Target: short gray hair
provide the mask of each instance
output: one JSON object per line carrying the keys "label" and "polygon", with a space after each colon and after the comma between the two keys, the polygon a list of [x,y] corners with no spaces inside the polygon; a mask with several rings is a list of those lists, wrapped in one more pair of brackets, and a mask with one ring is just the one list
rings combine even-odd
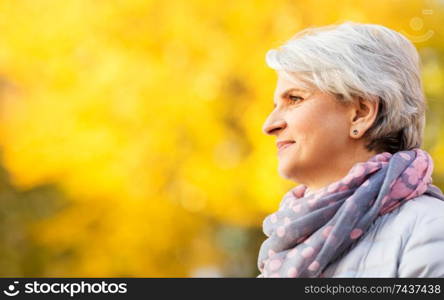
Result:
{"label": "short gray hair", "polygon": [[366,147],[369,151],[374,150],[378,153],[386,151],[391,153],[421,147],[425,121],[425,114],[426,104],[420,75],[421,61],[414,45],[405,37],[399,33],[384,26],[373,24],[362,24],[349,21],[341,24],[315,28],[308,28],[298,33],[278,49],[274,49],[267,52],[266,57],[267,64],[272,68],[285,73],[323,91],[336,96],[338,100],[345,104],[350,103],[359,98],[364,98],[374,101],[379,101],[379,110],[375,121],[367,131],[364,136],[367,142]]}

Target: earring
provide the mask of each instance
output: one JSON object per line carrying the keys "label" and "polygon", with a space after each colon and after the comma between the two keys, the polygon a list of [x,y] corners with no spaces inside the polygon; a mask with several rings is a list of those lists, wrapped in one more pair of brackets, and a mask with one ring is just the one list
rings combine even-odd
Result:
{"label": "earring", "polygon": [[354,135],[357,135],[358,134],[358,130],[354,129],[353,132]]}

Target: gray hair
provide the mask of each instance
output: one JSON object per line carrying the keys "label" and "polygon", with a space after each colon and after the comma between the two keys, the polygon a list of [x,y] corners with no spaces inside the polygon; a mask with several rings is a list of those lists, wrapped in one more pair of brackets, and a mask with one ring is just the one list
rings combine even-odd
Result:
{"label": "gray hair", "polygon": [[379,101],[379,110],[375,121],[365,134],[366,148],[370,151],[374,150],[378,153],[386,151],[392,153],[404,150],[410,150],[421,146],[425,120],[425,112],[426,106],[420,74],[421,62],[416,49],[410,41],[399,33],[383,26],[374,24],[362,24],[349,21],[341,24],[315,28],[308,28],[298,33],[277,50],[273,49],[267,52],[266,57],[267,64],[272,68],[278,71],[283,71],[291,77],[333,95],[344,104],[350,103],[359,98],[363,98],[373,101]]}

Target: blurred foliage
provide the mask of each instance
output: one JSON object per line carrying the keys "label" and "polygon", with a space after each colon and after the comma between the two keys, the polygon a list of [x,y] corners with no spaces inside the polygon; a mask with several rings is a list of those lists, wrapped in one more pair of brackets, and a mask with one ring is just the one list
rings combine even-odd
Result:
{"label": "blurred foliage", "polygon": [[260,227],[264,216],[275,209],[283,194],[295,184],[278,177],[276,153],[272,140],[261,133],[261,126],[272,106],[272,97],[276,76],[264,63],[266,50],[279,46],[298,31],[308,26],[320,26],[347,20],[381,24],[406,33],[414,38],[432,30],[432,38],[415,43],[423,59],[423,78],[429,106],[424,144],[435,160],[434,184],[444,186],[444,131],[441,126],[444,112],[444,1],[359,0],[314,1],[235,1],[173,0],[169,1],[115,0],[0,0],[0,138],[2,171],[0,176],[0,276],[255,276],[257,252],[264,237]]}

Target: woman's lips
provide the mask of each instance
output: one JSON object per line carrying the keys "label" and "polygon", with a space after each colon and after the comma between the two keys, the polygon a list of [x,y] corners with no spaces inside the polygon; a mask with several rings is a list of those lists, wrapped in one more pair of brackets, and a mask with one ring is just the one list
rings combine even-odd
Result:
{"label": "woman's lips", "polygon": [[284,143],[280,143],[282,144],[278,145],[278,151],[279,153],[285,149],[293,145],[296,142],[286,142]]}

